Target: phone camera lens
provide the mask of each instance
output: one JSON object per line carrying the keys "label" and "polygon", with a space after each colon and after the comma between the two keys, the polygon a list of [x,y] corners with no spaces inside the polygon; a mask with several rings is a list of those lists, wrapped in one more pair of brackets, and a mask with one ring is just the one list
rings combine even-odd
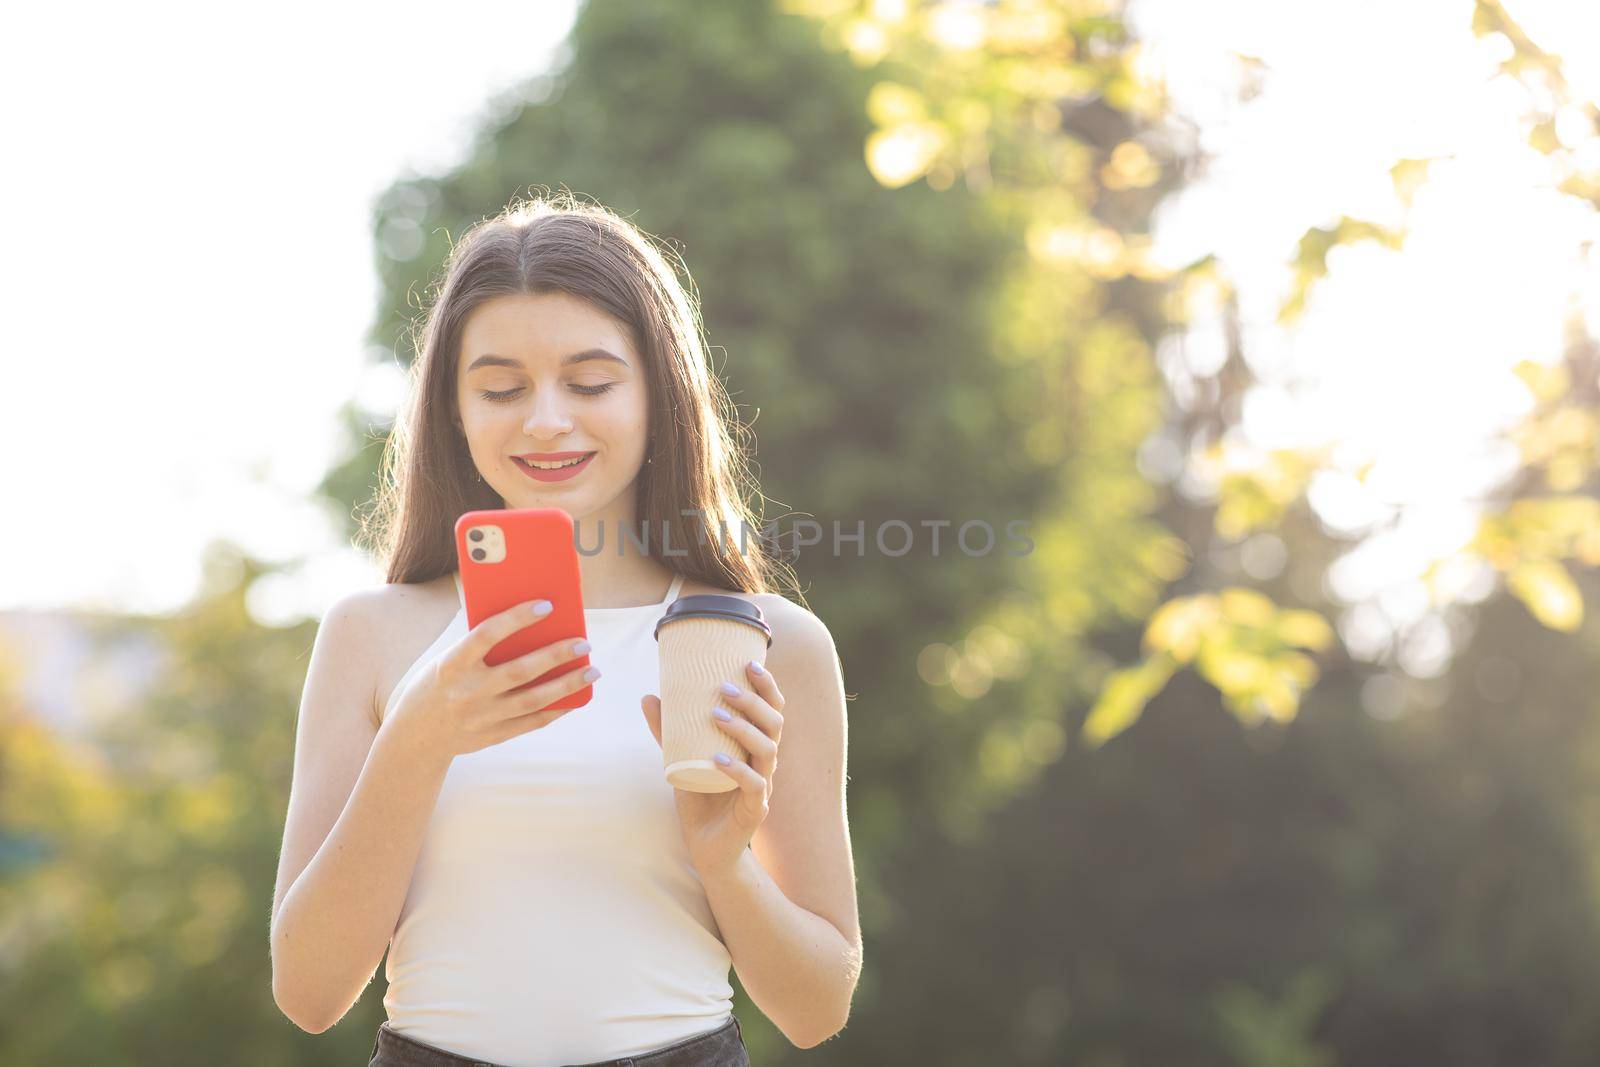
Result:
{"label": "phone camera lens", "polygon": [[476,542],[482,541],[484,537],[484,532],[479,529],[473,529],[468,534],[469,540]]}
{"label": "phone camera lens", "polygon": [[486,552],[480,548],[475,548],[470,551],[471,558],[480,562],[486,558]]}

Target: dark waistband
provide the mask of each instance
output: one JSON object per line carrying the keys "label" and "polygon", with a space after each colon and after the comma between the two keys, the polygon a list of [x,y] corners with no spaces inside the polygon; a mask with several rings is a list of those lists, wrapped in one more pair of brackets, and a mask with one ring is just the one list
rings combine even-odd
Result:
{"label": "dark waistband", "polygon": [[[749,1063],[737,1017],[731,1015],[727,1022],[714,1030],[656,1049],[621,1058],[575,1065],[569,1067],[748,1067]],[[371,1063],[377,1067],[503,1067],[497,1064],[468,1057],[419,1041],[390,1028],[386,1022],[380,1025],[374,1041]]]}

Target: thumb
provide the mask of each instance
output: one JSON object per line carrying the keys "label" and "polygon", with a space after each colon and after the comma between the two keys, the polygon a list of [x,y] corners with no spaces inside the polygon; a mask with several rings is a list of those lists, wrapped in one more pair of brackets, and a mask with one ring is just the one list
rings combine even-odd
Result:
{"label": "thumb", "polygon": [[660,713],[660,703],[659,698],[653,695],[645,695],[641,701],[641,707],[648,727],[658,746],[661,746]]}

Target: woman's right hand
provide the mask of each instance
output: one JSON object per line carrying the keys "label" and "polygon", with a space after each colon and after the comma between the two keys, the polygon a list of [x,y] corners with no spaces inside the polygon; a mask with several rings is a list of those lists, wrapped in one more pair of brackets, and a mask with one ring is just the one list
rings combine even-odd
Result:
{"label": "woman's right hand", "polygon": [[509,691],[583,655],[572,650],[580,638],[565,638],[495,666],[485,665],[485,657],[497,644],[550,613],[534,610],[542,601],[526,601],[484,620],[436,659],[408,687],[382,726],[405,732],[421,750],[450,758],[473,752],[544,727],[575,708],[547,709],[550,704],[590,684],[599,675],[596,669],[570,670],[553,679],[516,693]]}

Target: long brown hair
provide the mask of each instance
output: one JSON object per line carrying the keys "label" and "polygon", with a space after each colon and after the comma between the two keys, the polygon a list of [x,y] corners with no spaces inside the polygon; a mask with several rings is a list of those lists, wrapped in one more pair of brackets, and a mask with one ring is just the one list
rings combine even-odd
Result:
{"label": "long brown hair", "polygon": [[566,191],[526,200],[515,197],[499,215],[475,224],[452,247],[421,330],[410,333],[418,357],[410,364],[408,394],[386,444],[375,505],[362,522],[357,542],[385,562],[387,583],[422,583],[457,569],[453,524],[467,510],[505,508],[504,500],[481,478],[468,450],[455,398],[462,329],[475,308],[498,296],[560,292],[582,299],[627,327],[645,366],[650,396],[647,459],[636,480],[635,520],[644,522],[653,554],[665,528],[670,531],[670,569],[714,587],[754,593],[799,591],[792,570],[762,537],[761,511],[746,498],[760,499],[744,444],[750,435],[708,362],[697,303],[668,261],[677,254],[600,204],[580,202]]}

